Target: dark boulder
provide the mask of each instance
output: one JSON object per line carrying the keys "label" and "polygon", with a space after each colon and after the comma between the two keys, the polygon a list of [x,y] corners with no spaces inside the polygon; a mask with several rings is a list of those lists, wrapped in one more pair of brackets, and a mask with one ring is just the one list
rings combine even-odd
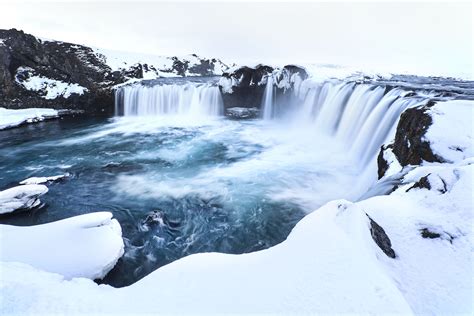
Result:
{"label": "dark boulder", "polygon": [[372,238],[374,241],[378,246],[388,257],[392,258],[396,258],[396,254],[392,247],[391,242],[388,236],[382,227],[375,222],[370,216],[366,214],[370,221],[370,230]]}
{"label": "dark boulder", "polygon": [[378,171],[378,179],[381,179],[385,174],[389,167],[389,163],[385,160],[384,155],[385,152],[390,149],[393,149],[393,144],[388,144],[390,145],[382,145],[378,155],[377,158],[377,162],[378,168],[377,173]]}
{"label": "dark boulder", "polygon": [[429,104],[413,108],[408,109],[401,115],[399,123],[397,127],[394,144],[393,145],[393,151],[402,166],[411,165],[420,165],[423,161],[432,162],[443,162],[442,158],[435,154],[433,152],[428,141],[423,138],[432,123],[432,118],[428,112],[433,103],[427,103]]}
{"label": "dark boulder", "polygon": [[257,108],[252,108],[232,107],[234,108],[230,108],[226,109],[225,115],[229,118],[236,120],[248,119],[252,119],[257,118],[260,116],[260,110]]}

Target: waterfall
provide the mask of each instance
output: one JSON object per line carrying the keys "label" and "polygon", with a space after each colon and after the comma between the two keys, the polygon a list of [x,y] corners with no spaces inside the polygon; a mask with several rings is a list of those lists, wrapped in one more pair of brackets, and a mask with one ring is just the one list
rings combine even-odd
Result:
{"label": "waterfall", "polygon": [[185,84],[166,84],[150,86],[142,85],[141,84],[124,86],[116,90],[115,95],[115,114],[122,116],[152,116],[171,115],[190,116],[194,117],[199,116],[218,116],[223,114],[223,103],[220,90],[216,85],[189,82]]}
{"label": "waterfall", "polygon": [[[292,111],[291,118],[296,124],[305,126],[310,129],[315,129],[314,133],[321,133],[333,137],[335,141],[341,142],[362,166],[369,164],[376,156],[382,144],[394,137],[394,133],[400,116],[405,109],[425,103],[429,96],[421,96],[399,88],[388,89],[383,86],[372,84],[329,80],[322,82],[314,82],[308,79],[293,88],[294,95],[283,105]],[[269,120],[288,116],[288,112],[281,109],[281,103],[276,96],[275,82],[270,75],[267,84],[262,102],[263,118]]]}
{"label": "waterfall", "polygon": [[263,119],[267,120],[273,118],[275,114],[274,108],[274,102],[276,90],[273,83],[273,76],[269,75],[267,78],[266,88],[265,89],[263,97],[262,104],[261,108],[263,109]]}

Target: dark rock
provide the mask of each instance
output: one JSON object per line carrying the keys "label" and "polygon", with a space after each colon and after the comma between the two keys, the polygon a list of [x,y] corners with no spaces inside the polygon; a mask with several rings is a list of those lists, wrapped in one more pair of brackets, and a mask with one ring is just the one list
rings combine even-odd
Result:
{"label": "dark rock", "polygon": [[430,143],[423,138],[425,134],[432,123],[432,119],[428,112],[431,102],[426,105],[408,109],[401,115],[399,123],[397,127],[394,144],[393,145],[393,151],[402,166],[411,165],[418,165],[422,163],[422,161],[433,162],[443,162],[443,159],[437,155],[433,153],[430,147]]}
{"label": "dark rock", "polygon": [[[45,107],[59,109],[81,110],[87,113],[99,114],[104,113],[110,113],[113,106],[113,96],[109,87],[116,82],[110,80],[110,69],[105,63],[103,56],[98,55],[90,47],[61,42],[44,42],[24,32],[13,29],[11,30],[0,30],[0,36],[5,44],[0,46],[0,101],[3,107],[14,109],[33,107]],[[27,79],[29,75],[39,76],[68,83],[75,83],[88,89],[83,95],[73,94],[67,98],[61,96],[51,100],[43,98],[45,91],[30,91],[15,82],[19,66],[31,70],[18,73],[18,80]]]}
{"label": "dark rock", "polygon": [[[3,42],[0,46],[0,103],[4,108],[17,109],[33,107],[44,107],[58,109],[80,110],[87,114],[103,115],[111,115],[114,110],[114,94],[112,87],[133,78],[142,79],[145,72],[154,72],[158,75],[158,70],[151,65],[139,63],[125,67],[117,71],[113,71],[106,63],[106,58],[89,47],[58,41],[44,41],[16,29],[0,30],[0,38]],[[33,75],[72,84],[77,84],[87,89],[83,94],[72,94],[68,97],[60,96],[53,99],[45,99],[46,89],[38,91],[31,91],[16,82],[17,78],[20,83]],[[188,59],[175,57],[171,58],[174,64],[168,69],[159,69],[159,71],[184,76],[188,73],[195,75],[205,76],[214,75],[214,67],[219,66],[226,67],[222,62],[216,59],[204,59],[193,55],[191,67]]]}
{"label": "dark rock", "polygon": [[393,149],[393,144],[388,144],[390,145],[382,145],[377,158],[378,170],[377,169],[378,175],[378,179],[381,179],[385,174],[389,167],[389,166],[388,162],[384,159],[384,153],[386,150]]}
{"label": "dark rock", "polygon": [[227,93],[220,86],[222,93],[223,101],[225,109],[236,107],[260,108],[265,88],[265,85],[262,80],[264,76],[268,75],[274,70],[271,66],[259,65],[254,68],[246,67],[242,67],[231,73],[224,73],[222,77],[231,80],[238,82],[236,85],[232,86],[232,93]]}
{"label": "dark rock", "polygon": [[388,257],[392,258],[396,258],[396,254],[394,250],[392,248],[391,242],[389,238],[383,228],[374,221],[370,216],[366,214],[368,217],[370,221],[370,226],[371,226],[370,230],[372,238],[379,247]]}
{"label": "dark rock", "polygon": [[261,111],[257,108],[236,107],[232,108],[230,108],[226,109],[226,111],[225,115],[230,118],[233,119],[237,120],[246,119],[251,119],[259,117]]}
{"label": "dark rock", "polygon": [[420,188],[420,189],[424,188],[429,190],[431,189],[431,185],[428,179],[428,178],[430,174],[429,174],[421,178],[420,179],[420,180],[414,183],[414,185],[410,187],[410,188],[405,191],[408,192],[413,189],[416,188]]}
{"label": "dark rock", "polygon": [[420,230],[422,238],[428,238],[433,239],[442,237],[441,236],[441,234],[430,231],[428,228],[424,228]]}

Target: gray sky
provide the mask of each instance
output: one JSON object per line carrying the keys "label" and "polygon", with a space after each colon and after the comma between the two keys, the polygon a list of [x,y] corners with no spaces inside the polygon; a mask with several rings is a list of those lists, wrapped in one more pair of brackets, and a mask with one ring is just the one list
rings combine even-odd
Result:
{"label": "gray sky", "polygon": [[0,28],[18,28],[38,36],[116,50],[141,52],[162,55],[179,55],[194,53],[208,57],[220,57],[227,61],[247,62],[254,61],[273,63],[297,63],[308,62],[337,64],[355,67],[436,75],[453,75],[473,78],[473,6],[471,2],[365,2],[256,2],[247,1],[235,2],[136,2],[101,1],[89,2],[49,2],[39,1],[29,2],[0,0],[1,11]]}

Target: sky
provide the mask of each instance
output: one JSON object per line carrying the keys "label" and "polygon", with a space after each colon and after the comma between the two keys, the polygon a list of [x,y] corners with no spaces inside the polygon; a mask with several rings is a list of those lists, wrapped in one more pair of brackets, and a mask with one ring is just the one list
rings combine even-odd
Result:
{"label": "sky", "polygon": [[260,62],[272,64],[299,63],[318,63],[348,66],[364,70],[462,77],[474,79],[473,50],[473,5],[470,1],[460,2],[425,1],[421,2],[404,1],[394,2],[383,1],[373,2],[343,1],[321,2],[259,1],[165,2],[161,1],[131,2],[103,0],[99,1],[10,1],[0,0],[1,12],[0,29],[17,28],[42,38],[55,39],[108,49],[170,56],[194,53],[207,57],[216,57],[228,62],[236,62],[241,64]]}

